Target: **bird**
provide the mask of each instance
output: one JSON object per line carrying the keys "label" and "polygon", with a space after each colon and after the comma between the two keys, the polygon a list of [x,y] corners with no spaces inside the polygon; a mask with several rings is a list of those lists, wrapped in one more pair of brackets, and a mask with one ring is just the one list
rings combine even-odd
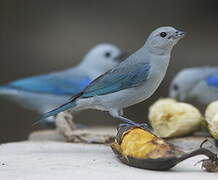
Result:
{"label": "bird", "polygon": [[114,68],[101,75],[90,83],[86,88],[76,95],[72,96],[71,100],[56,108],[46,113],[42,114],[41,119],[56,115],[67,110],[71,110],[72,113],[88,109],[95,109],[108,112],[113,117],[120,120],[125,124],[139,124],[123,116],[123,109],[143,101],[150,97],[158,87],[163,79],[166,73],[170,58],[172,49],[177,42],[185,35],[185,32],[177,30],[173,27],[167,26],[158,28],[151,33],[142,47]]}
{"label": "bird", "polygon": [[206,66],[202,66],[204,67],[192,67],[183,69],[178,72],[173,79],[170,84],[169,89],[169,96],[178,100],[183,101],[195,103],[201,107],[203,108],[209,104],[213,101],[218,100],[218,67]]}
{"label": "bird", "polygon": [[[111,69],[119,64],[119,63],[125,55],[125,52],[123,51],[115,45],[110,43],[101,43],[92,48],[84,57],[81,62],[81,63],[76,66],[62,71],[39,75],[34,76],[16,80],[9,83],[0,87],[0,97],[10,100],[26,108],[36,112],[40,114],[44,113],[62,104],[68,100],[73,95],[75,95],[85,88],[91,81],[103,73]],[[43,122],[47,122],[47,124],[53,124],[55,117],[49,117]]]}

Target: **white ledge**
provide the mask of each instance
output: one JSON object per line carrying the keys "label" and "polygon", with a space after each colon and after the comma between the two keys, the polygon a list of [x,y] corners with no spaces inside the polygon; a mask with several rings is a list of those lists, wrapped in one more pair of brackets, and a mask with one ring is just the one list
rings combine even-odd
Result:
{"label": "white ledge", "polygon": [[97,179],[110,180],[141,179],[174,180],[194,179],[203,180],[208,179],[213,180],[217,179],[217,173],[209,173],[202,170],[200,164],[194,165],[196,162],[201,160],[205,156],[200,156],[189,159],[181,163],[170,171],[166,172],[151,171],[130,167],[121,163],[115,156],[109,146],[88,144],[77,144],[61,142],[18,142],[16,143],[1,144],[0,149],[0,179],[5,180],[73,180],[71,179],[79,180],[88,180]]}

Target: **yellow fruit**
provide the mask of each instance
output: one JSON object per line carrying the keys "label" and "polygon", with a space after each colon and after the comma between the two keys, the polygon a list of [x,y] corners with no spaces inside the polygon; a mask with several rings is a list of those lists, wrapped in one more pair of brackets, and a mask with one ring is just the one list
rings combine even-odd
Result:
{"label": "yellow fruit", "polygon": [[205,118],[208,124],[208,129],[210,133],[214,138],[218,139],[218,101],[215,101],[208,105],[208,107],[206,109],[205,114]]}
{"label": "yellow fruit", "polygon": [[135,128],[124,135],[121,145],[120,145],[122,153],[125,156],[131,156],[137,158],[151,158],[155,159],[160,157],[164,154],[167,154],[170,150],[170,146],[167,144],[161,139],[157,137],[153,134],[140,128]]}
{"label": "yellow fruit", "polygon": [[182,136],[192,133],[198,129],[203,119],[201,114],[199,110],[193,106],[189,104],[175,101],[176,100],[168,98],[166,99],[161,99],[154,103],[149,109],[149,120],[154,130],[155,134],[156,134],[160,137],[165,137],[163,138]]}
{"label": "yellow fruit", "polygon": [[172,168],[181,162],[189,158],[200,155],[204,155],[208,158],[202,160],[202,168],[203,168],[210,172],[218,172],[218,163],[217,154],[216,154],[205,148],[201,147],[195,150],[186,153],[180,150],[174,146],[169,144],[167,141],[157,136],[149,129],[143,125],[138,125],[140,124],[134,125],[128,124],[125,126],[119,126],[117,134],[114,141],[111,145],[113,151],[119,159],[122,162],[130,166],[146,169],[155,170],[168,170]]}

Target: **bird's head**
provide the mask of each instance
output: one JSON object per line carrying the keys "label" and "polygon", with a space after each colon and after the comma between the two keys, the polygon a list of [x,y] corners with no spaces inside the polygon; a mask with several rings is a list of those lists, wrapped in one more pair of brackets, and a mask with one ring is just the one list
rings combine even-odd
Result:
{"label": "bird's head", "polygon": [[97,71],[101,74],[113,68],[117,65],[125,58],[126,54],[120,49],[116,46],[112,44],[106,43],[102,44],[100,44],[96,46],[89,51],[85,57],[83,61],[83,64],[92,70],[96,70]]}
{"label": "bird's head", "polygon": [[146,42],[146,44],[151,51],[156,54],[161,54],[170,53],[171,50],[176,43],[182,38],[183,38],[186,33],[178,30],[173,27],[160,27],[152,32],[148,38]]}
{"label": "bird's head", "polygon": [[169,92],[169,96],[178,100],[183,101],[189,101],[194,99],[195,98],[193,95],[192,91],[193,89],[199,81],[201,77],[200,78],[198,69],[193,68],[189,68],[179,71],[172,81],[170,85]]}

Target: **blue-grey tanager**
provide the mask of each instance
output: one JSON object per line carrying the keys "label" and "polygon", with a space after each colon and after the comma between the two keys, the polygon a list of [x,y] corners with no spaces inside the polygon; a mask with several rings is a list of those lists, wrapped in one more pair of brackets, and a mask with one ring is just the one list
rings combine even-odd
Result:
{"label": "blue-grey tanager", "polygon": [[194,102],[198,103],[202,105],[206,105],[213,101],[218,100],[218,67],[196,67],[192,68],[189,68],[179,71],[173,80],[172,80],[169,91],[169,95],[174,98],[178,99],[181,101],[185,101]]}
{"label": "blue-grey tanager", "polygon": [[[116,46],[112,44],[107,43],[103,43],[96,46],[87,53],[83,59],[80,64],[75,67],[59,72],[51,73],[27,78],[14,81],[9,83],[4,86],[0,86],[0,96],[9,99],[18,103],[26,108],[33,110],[41,114],[50,110],[62,104],[68,100],[73,95],[75,95],[85,88],[91,81],[103,73],[114,67],[118,65],[124,53]],[[49,119],[53,121],[53,117]]]}
{"label": "blue-grey tanager", "polygon": [[122,109],[143,101],[150,97],[159,86],[165,75],[169,62],[172,48],[184,35],[185,33],[172,27],[161,27],[152,32],[143,46],[133,54],[114,68],[105,73],[94,80],[82,91],[76,95],[72,96],[71,100],[57,108],[45,114],[40,118],[46,118],[50,116],[53,116],[61,112],[71,109],[72,112],[79,111],[86,109],[95,109],[109,112],[113,117],[123,121],[124,122],[134,124],[134,122],[122,116]]}

